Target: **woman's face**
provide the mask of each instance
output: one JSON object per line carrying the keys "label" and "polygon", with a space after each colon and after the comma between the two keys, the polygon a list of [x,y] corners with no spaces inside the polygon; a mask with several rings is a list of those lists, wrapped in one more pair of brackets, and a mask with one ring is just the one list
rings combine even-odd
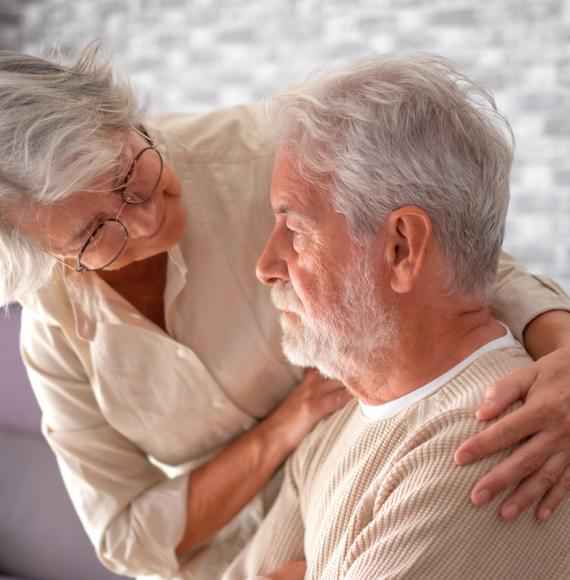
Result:
{"label": "woman's face", "polygon": [[[73,267],[77,267],[77,257],[95,229],[106,218],[118,216],[128,232],[128,239],[122,252],[106,269],[119,269],[133,262],[145,259],[169,249],[180,239],[186,224],[186,214],[182,205],[180,183],[170,167],[165,162],[160,176],[160,161],[157,155],[143,154],[135,163],[133,172],[129,173],[133,160],[148,144],[144,137],[134,131],[130,131],[129,142],[118,172],[103,176],[93,191],[84,191],[53,205],[29,207],[19,213],[17,220],[12,219],[21,231],[35,239],[41,248]],[[116,183],[122,184],[126,178],[130,182],[124,195],[128,196],[130,185],[138,189],[150,188],[149,192],[155,190],[147,201],[138,205],[124,204]]]}

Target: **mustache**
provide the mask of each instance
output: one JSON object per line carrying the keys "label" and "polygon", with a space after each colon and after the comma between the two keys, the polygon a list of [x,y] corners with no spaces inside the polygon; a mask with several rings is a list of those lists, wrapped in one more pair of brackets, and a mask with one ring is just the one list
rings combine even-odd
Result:
{"label": "mustache", "polygon": [[303,309],[290,285],[286,283],[276,283],[271,289],[271,298],[274,305],[279,310],[292,312],[300,316],[303,316]]}

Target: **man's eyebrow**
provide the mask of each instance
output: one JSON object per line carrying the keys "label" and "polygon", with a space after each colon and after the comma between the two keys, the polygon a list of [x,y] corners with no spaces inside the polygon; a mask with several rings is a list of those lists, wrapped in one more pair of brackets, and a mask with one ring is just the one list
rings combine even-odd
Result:
{"label": "man's eyebrow", "polygon": [[299,213],[291,209],[290,205],[286,203],[283,203],[275,208],[274,213],[276,215],[283,215],[290,216],[296,220],[303,226],[309,229],[313,229],[313,220],[309,217],[305,215]]}

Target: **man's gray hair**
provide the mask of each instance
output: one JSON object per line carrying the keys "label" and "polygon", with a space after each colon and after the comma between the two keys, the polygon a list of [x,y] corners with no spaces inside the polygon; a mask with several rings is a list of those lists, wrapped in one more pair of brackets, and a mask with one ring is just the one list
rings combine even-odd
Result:
{"label": "man's gray hair", "polygon": [[115,166],[127,142],[128,128],[140,122],[143,114],[128,83],[115,77],[110,62],[98,58],[99,46],[94,42],[83,50],[73,64],[67,65],[19,53],[0,51],[0,305],[12,301],[46,283],[55,262],[21,232],[13,219],[7,221],[7,215],[32,207],[40,212],[60,201],[88,188]]}
{"label": "man's gray hair", "polygon": [[275,144],[293,147],[296,155],[297,171],[315,188],[330,197],[333,207],[346,217],[351,233],[356,240],[365,243],[395,209],[409,204],[425,209],[434,224],[434,235],[447,262],[446,287],[447,292],[484,298],[495,278],[502,241],[509,196],[509,179],[513,150],[513,138],[510,126],[498,112],[492,94],[456,70],[450,62],[438,56],[421,54],[372,56],[346,62],[318,73],[302,85],[279,92],[268,101],[267,114]]}

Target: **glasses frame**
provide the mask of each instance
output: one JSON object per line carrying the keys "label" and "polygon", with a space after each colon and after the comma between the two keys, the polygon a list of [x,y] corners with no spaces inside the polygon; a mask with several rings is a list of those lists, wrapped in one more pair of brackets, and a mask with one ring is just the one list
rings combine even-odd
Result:
{"label": "glasses frame", "polygon": [[[135,156],[132,161],[122,184],[113,191],[117,191],[121,195],[122,204],[119,210],[115,216],[110,216],[102,220],[90,233],[88,238],[81,248],[76,259],[77,265],[74,267],[68,264],[63,260],[54,256],[54,258],[68,268],[78,273],[90,271],[98,271],[106,269],[119,258],[125,247],[129,237],[128,229],[125,225],[119,218],[123,210],[126,205],[141,205],[150,199],[156,191],[163,175],[164,165],[163,157],[152,139],[144,132],[134,127],[129,128],[134,131],[145,139],[149,145],[140,150]],[[124,240],[121,248],[113,258],[103,266],[96,268],[89,268],[82,263],[82,257],[97,234],[108,222],[117,222],[123,229]],[[145,199],[139,200],[135,200],[125,195],[130,179],[138,161],[147,150],[153,150],[157,153],[160,163],[160,169],[156,183],[152,191]]]}

